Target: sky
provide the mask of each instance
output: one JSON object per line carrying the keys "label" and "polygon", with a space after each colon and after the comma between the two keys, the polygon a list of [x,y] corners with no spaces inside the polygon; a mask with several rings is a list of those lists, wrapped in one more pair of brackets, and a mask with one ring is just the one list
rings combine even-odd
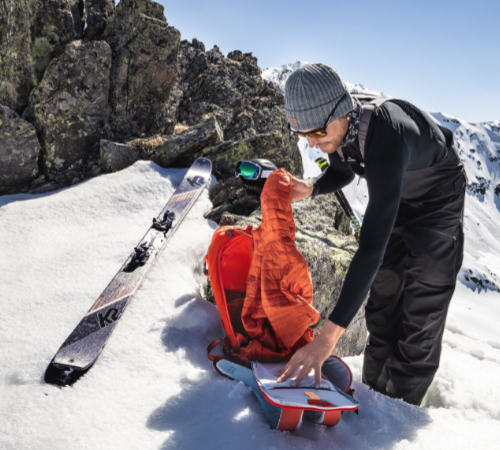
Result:
{"label": "sky", "polygon": [[405,99],[430,112],[443,112],[469,122],[500,120],[500,71],[498,19],[500,15],[500,2],[496,0],[433,0],[408,1],[394,0],[359,0],[355,2],[332,0],[301,1],[293,0],[210,0],[156,0],[164,5],[167,22],[181,31],[182,39],[191,40],[195,38],[203,42],[208,50],[217,44],[224,54],[234,50],[253,53],[262,69],[300,61],[321,62],[331,66],[349,83],[360,83],[373,90],[383,92],[393,97]]}

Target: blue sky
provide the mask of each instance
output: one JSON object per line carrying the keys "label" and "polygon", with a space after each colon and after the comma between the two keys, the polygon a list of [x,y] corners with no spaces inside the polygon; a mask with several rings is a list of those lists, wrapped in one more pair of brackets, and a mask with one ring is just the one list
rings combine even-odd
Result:
{"label": "blue sky", "polygon": [[399,0],[318,1],[249,0],[156,0],[165,6],[165,14],[169,23],[180,30],[183,39],[191,40],[195,37],[206,44],[207,50],[217,44],[225,54],[233,50],[254,53],[262,69],[296,61],[322,62],[336,69],[345,80],[410,101],[426,110],[444,112],[470,122],[500,120],[500,0],[465,1],[461,0],[421,0],[417,1]]}

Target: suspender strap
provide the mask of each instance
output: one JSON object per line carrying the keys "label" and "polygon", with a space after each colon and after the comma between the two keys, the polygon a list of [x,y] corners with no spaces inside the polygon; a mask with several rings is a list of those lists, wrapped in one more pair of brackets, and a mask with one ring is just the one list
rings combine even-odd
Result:
{"label": "suspender strap", "polygon": [[391,98],[375,98],[375,99],[362,105],[362,112],[360,120],[358,135],[360,150],[363,160],[365,159],[365,145],[367,134],[368,129],[373,111],[385,102]]}

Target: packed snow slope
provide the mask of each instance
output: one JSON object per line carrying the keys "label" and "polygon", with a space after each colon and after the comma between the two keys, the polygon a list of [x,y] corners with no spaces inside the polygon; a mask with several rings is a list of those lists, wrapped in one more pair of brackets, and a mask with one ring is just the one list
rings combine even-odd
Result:
{"label": "packed snow slope", "polygon": [[[335,429],[307,423],[295,433],[271,431],[259,405],[245,386],[217,375],[206,357],[206,347],[211,340],[222,335],[216,308],[203,299],[205,282],[201,263],[216,225],[202,218],[211,205],[205,191],[154,266],[123,316],[95,366],[72,387],[59,388],[42,383],[42,374],[55,352],[120,267],[182,179],[185,170],[166,170],[148,162],[139,162],[124,171],[100,177],[60,191],[36,195],[0,196],[0,257],[2,319],[0,327],[2,362],[0,369],[0,446],[1,450],[48,449],[174,449],[178,450],[329,449],[445,449],[496,448],[500,435],[500,340],[497,334],[500,306],[497,292],[477,292],[460,283],[453,302],[444,339],[442,366],[433,384],[430,409],[420,409],[369,391],[359,382],[362,357],[346,358],[355,375],[355,397],[360,403],[360,414],[345,413]],[[496,245],[497,236],[484,235],[485,244]]]}
{"label": "packed snow slope", "polygon": [[[445,115],[433,115],[452,129],[460,139],[461,156],[466,163],[471,187],[467,195],[466,256],[455,296],[450,307],[443,345],[441,367],[431,387],[430,408],[423,409],[370,392],[360,381],[362,356],[345,359],[355,375],[355,397],[360,403],[360,414],[344,413],[338,426],[332,429],[307,423],[293,434],[270,430],[259,404],[245,386],[217,375],[206,357],[206,345],[223,334],[215,306],[204,301],[205,280],[202,270],[202,260],[216,225],[202,217],[211,207],[207,191],[202,195],[152,269],[138,293],[129,305],[98,361],[73,387],[59,388],[44,384],[41,376],[54,354],[124,262],[180,182],[187,170],[163,169],[150,162],[139,162],[123,171],[93,179],[66,189],[45,194],[0,196],[0,303],[2,310],[0,325],[1,366],[0,371],[0,450],[49,449],[54,450],[107,449],[221,450],[288,449],[306,450],[323,449],[496,449],[500,440],[500,338],[497,330],[500,319],[500,298],[497,291],[499,263],[499,202],[495,192],[498,182],[499,123],[468,125]],[[360,208],[366,200],[358,189]]]}

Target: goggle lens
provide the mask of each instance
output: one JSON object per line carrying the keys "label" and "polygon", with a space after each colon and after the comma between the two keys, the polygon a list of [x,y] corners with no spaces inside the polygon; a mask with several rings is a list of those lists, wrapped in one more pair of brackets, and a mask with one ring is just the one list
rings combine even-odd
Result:
{"label": "goggle lens", "polygon": [[317,131],[315,132],[307,133],[295,132],[293,132],[299,136],[304,137],[318,138],[322,138],[326,136],[327,134],[326,132],[322,131]]}
{"label": "goggle lens", "polygon": [[247,161],[243,161],[238,164],[237,169],[237,175],[240,175],[245,178],[250,180],[255,179],[257,179],[260,171],[260,167],[255,164],[252,163]]}

